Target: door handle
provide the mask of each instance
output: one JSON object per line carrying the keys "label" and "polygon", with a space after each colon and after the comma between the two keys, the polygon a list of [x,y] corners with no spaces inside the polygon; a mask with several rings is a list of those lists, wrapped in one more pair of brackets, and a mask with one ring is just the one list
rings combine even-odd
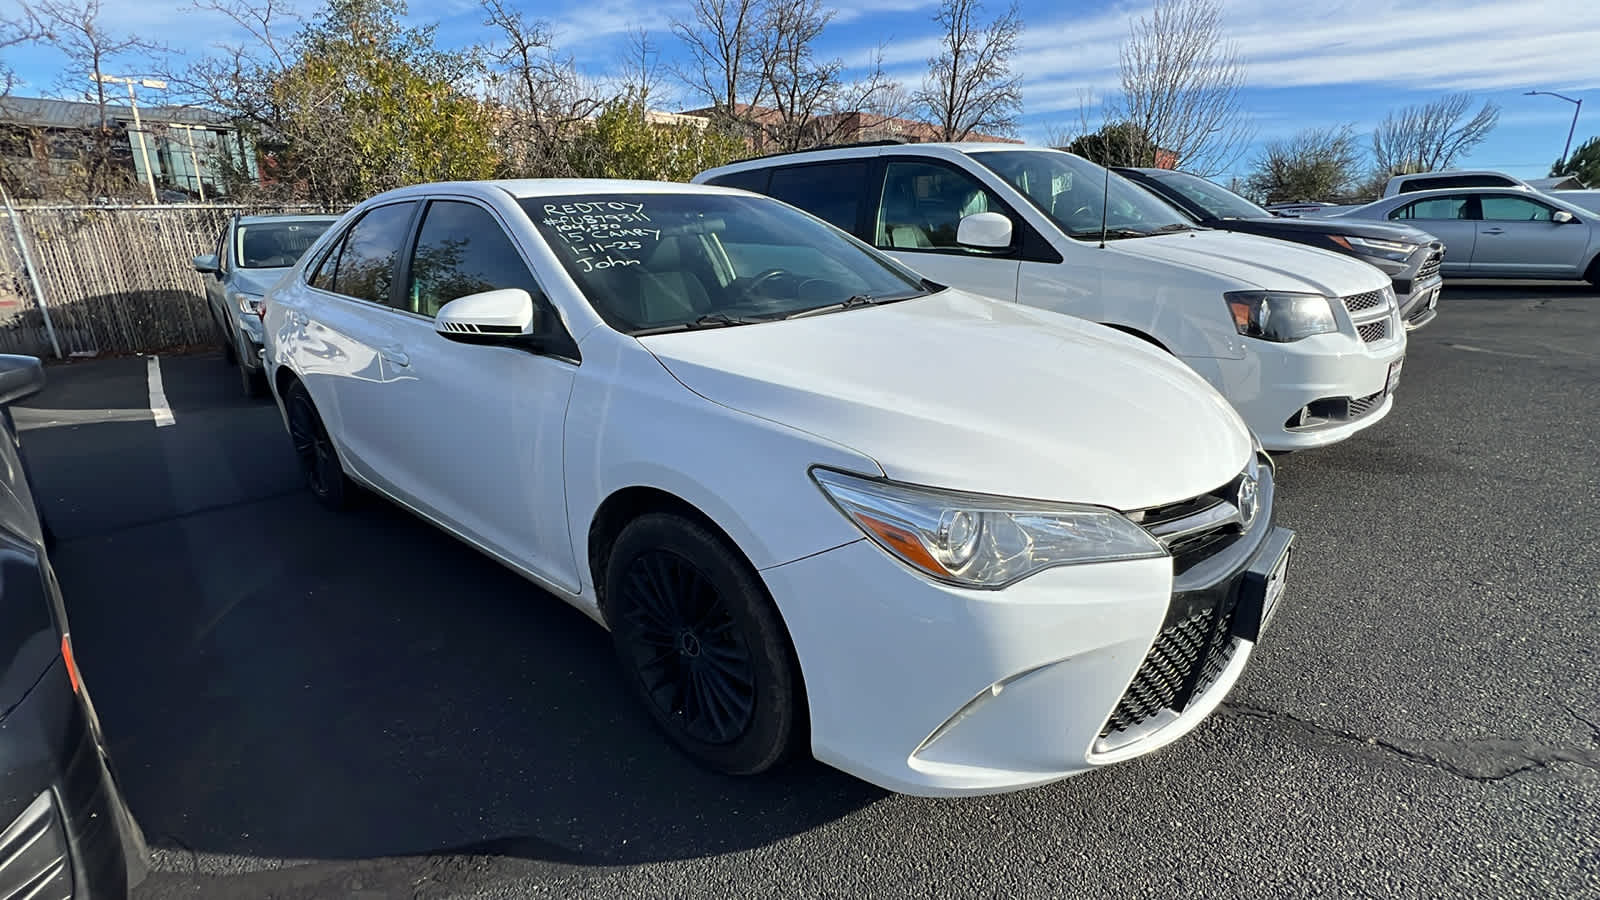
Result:
{"label": "door handle", "polygon": [[1481,233],[1494,235],[1503,234],[1503,228],[1497,227],[1485,228]]}
{"label": "door handle", "polygon": [[383,359],[398,366],[403,367],[409,366],[409,357],[400,347],[396,346],[381,348],[378,353]]}

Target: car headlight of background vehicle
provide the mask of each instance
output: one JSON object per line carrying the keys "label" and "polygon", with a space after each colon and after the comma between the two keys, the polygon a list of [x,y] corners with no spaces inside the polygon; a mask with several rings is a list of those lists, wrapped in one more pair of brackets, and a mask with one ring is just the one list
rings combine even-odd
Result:
{"label": "car headlight of background vehicle", "polygon": [[1245,336],[1276,342],[1292,342],[1316,334],[1337,332],[1337,326],[1330,301],[1322,295],[1266,291],[1228,292],[1224,295],[1238,333]]}
{"label": "car headlight of background vehicle", "polygon": [[1400,241],[1350,236],[1333,235],[1329,238],[1337,244],[1359,254],[1375,256],[1398,261],[1405,261],[1421,245]]}
{"label": "car headlight of background vehicle", "polygon": [[907,564],[937,580],[966,587],[999,589],[1044,569],[1058,566],[1166,556],[1166,551],[1154,537],[1119,512],[1100,507],[968,494],[858,477],[816,467],[811,474],[827,496],[876,543]]}
{"label": "car headlight of background vehicle", "polygon": [[230,294],[239,312],[254,316],[260,317],[262,295],[249,293],[241,291],[234,291]]}

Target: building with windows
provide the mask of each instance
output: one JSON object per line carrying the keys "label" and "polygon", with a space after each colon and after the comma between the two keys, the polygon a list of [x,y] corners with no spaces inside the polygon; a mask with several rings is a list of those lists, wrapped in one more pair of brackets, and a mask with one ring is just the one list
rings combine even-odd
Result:
{"label": "building with windows", "polygon": [[237,180],[260,181],[256,149],[221,114],[189,107],[139,105],[137,128],[132,109],[127,104],[107,104],[40,98],[0,97],[0,179],[14,198],[61,199],[96,193],[108,199],[149,200],[147,165],[163,202],[221,198]]}

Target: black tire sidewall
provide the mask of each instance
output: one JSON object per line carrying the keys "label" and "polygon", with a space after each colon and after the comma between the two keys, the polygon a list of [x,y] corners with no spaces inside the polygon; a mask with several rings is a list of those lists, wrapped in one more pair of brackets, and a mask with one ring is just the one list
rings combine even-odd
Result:
{"label": "black tire sidewall", "polygon": [[695,761],[712,770],[733,775],[755,774],[777,766],[789,757],[804,730],[802,684],[786,628],[762,581],[749,563],[720,536],[699,523],[671,513],[649,513],[628,524],[617,537],[606,565],[606,585],[620,585],[631,562],[648,551],[667,550],[691,562],[711,581],[732,618],[750,654],[755,684],[755,702],[751,721],[743,736],[728,744],[708,744],[689,735],[682,725],[653,701],[632,663],[629,649],[630,627],[623,616],[621,592],[609,592],[604,612],[628,689],[646,708],[667,737]]}
{"label": "black tire sidewall", "polygon": [[[339,510],[345,507],[349,493],[348,479],[344,474],[335,454],[335,475],[326,479],[325,490],[318,490],[314,484],[306,461],[296,452],[297,461],[300,465],[307,488],[317,500],[330,509]],[[295,416],[294,407],[302,402],[317,426],[326,434],[326,428],[315,405],[303,383],[296,381],[289,388],[285,401],[290,417]]]}

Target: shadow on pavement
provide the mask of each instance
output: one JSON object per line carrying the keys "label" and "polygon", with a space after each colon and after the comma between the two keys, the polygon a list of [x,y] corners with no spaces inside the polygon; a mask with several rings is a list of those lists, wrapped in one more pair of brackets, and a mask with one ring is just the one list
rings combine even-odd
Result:
{"label": "shadow on pavement", "polygon": [[1520,301],[1525,302],[1555,299],[1600,299],[1600,288],[1583,281],[1532,281],[1449,279],[1444,282],[1440,303],[1462,301]]}
{"label": "shadow on pavement", "polygon": [[133,810],[156,848],[261,858],[333,860],[455,851],[583,865],[607,865],[710,855],[763,845],[839,818],[884,795],[866,784],[809,761],[761,778],[733,779],[707,773],[674,752],[625,693],[604,631],[581,614],[426,523],[374,497],[339,515],[322,509],[299,487],[275,409],[236,397],[233,379],[217,378],[216,393],[174,391],[175,427],[129,422],[36,428],[24,435],[42,499],[61,539],[53,556],[73,622],[75,648]]}

